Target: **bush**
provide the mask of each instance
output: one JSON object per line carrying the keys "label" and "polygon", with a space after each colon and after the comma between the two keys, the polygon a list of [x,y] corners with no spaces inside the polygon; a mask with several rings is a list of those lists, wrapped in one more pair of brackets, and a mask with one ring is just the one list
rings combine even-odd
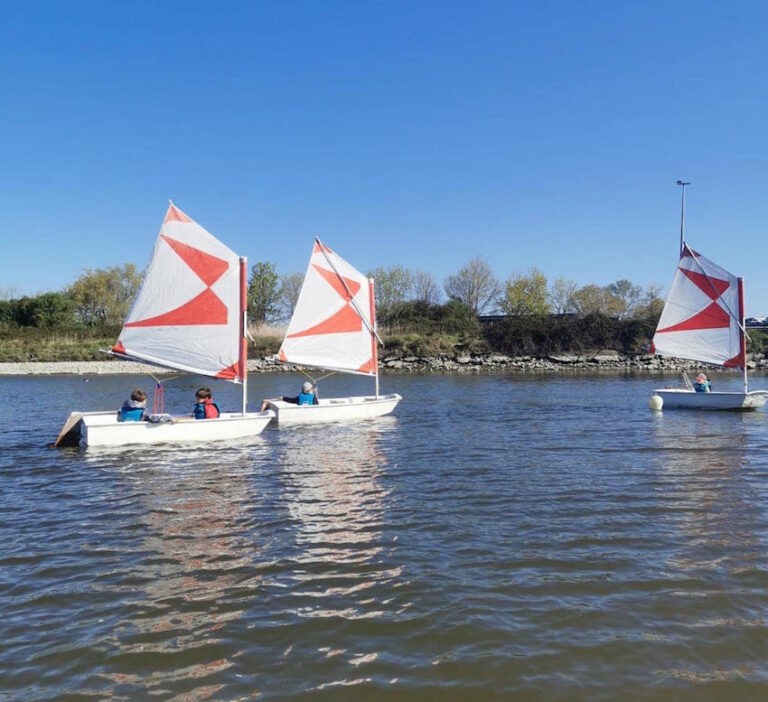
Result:
{"label": "bush", "polygon": [[655,327],[651,319],[633,319],[623,320],[596,313],[581,317],[561,315],[537,316],[515,316],[487,323],[484,336],[491,348],[513,355],[536,355],[541,356],[563,352],[582,352],[605,348],[610,348],[626,353],[643,353],[650,344]]}
{"label": "bush", "polygon": [[453,300],[441,305],[428,303],[421,301],[410,301],[393,304],[391,309],[378,320],[388,334],[406,334],[410,333],[425,334],[436,333],[465,335],[471,337],[480,337],[481,329],[477,315],[467,306],[458,300]]}
{"label": "bush", "polygon": [[0,326],[7,327],[32,327],[49,329],[56,328],[71,328],[75,325],[74,308],[72,300],[64,294],[56,292],[50,292],[32,297],[26,296],[21,298],[0,301]]}

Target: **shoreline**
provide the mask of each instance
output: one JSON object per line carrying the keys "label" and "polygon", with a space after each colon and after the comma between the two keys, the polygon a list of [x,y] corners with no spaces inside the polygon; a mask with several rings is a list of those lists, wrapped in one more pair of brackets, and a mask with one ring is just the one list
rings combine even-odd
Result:
{"label": "shoreline", "polygon": [[[609,350],[591,354],[556,354],[543,357],[525,356],[514,357],[496,353],[480,354],[456,354],[427,357],[387,355],[380,359],[379,368],[386,373],[397,374],[422,373],[447,374],[540,373],[546,374],[611,372],[618,373],[675,373],[705,369],[716,371],[724,369],[716,366],[678,359],[664,359],[649,355],[628,355]],[[163,368],[130,361],[69,361],[35,362],[0,362],[0,376],[82,375],[139,375],[144,374],[167,375],[176,372]],[[248,360],[249,373],[279,373],[296,371],[296,367],[280,363],[273,357]],[[768,357],[748,361],[748,370],[768,370]]]}

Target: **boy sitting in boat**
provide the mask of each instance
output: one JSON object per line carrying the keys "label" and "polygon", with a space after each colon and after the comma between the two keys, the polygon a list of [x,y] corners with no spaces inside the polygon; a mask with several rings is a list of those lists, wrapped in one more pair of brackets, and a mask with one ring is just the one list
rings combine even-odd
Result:
{"label": "boy sitting in boat", "polygon": [[218,418],[220,414],[219,406],[213,400],[211,390],[206,387],[202,387],[196,393],[196,402],[194,409],[193,416],[197,419],[205,419]]}
{"label": "boy sitting in boat", "polygon": [[699,373],[696,377],[694,385],[694,391],[702,393],[711,393],[711,384],[704,373]]}
{"label": "boy sitting in boat", "polygon": [[[317,396],[316,389],[311,382],[305,381],[302,386],[301,391],[297,396],[285,396],[281,398],[284,402],[301,405],[318,405],[319,403]],[[262,403],[261,410],[263,413],[268,407],[268,400],[264,399]]]}
{"label": "boy sitting in boat", "polygon": [[145,392],[141,389],[135,389],[131,394],[129,399],[124,402],[118,413],[118,421],[122,422],[131,421],[141,421],[146,419],[146,401],[147,397]]}

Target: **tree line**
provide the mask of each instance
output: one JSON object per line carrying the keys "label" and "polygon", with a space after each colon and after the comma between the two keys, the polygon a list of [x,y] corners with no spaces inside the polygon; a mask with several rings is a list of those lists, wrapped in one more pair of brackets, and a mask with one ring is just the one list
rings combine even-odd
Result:
{"label": "tree line", "polygon": [[[535,267],[500,282],[486,261],[479,257],[473,259],[455,273],[446,277],[441,287],[431,273],[421,270],[412,271],[402,266],[372,268],[367,274],[376,280],[376,301],[378,321],[385,326],[439,331],[444,328],[470,330],[478,316],[492,312],[501,312],[511,317],[541,317],[554,314],[584,317],[596,314],[619,319],[657,319],[663,306],[658,286],[639,287],[627,280],[619,280],[607,286],[588,285],[580,286],[570,279],[558,277],[550,284],[545,275]],[[0,291],[0,326],[55,328],[120,326],[127,315],[142,279],[142,272],[132,263],[103,269],[88,269],[70,285],[59,291],[30,296],[14,296],[12,289]],[[251,269],[248,283],[249,319],[254,325],[288,321],[296,304],[303,281],[303,273],[279,274],[272,262],[257,262]]]}

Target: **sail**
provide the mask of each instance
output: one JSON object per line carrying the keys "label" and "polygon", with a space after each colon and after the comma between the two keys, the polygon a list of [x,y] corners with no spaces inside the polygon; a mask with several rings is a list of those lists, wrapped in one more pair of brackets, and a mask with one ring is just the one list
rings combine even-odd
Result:
{"label": "sail", "polygon": [[373,333],[375,314],[372,285],[365,276],[316,239],[310,261],[295,309],[279,354],[280,361],[311,367],[368,375],[377,375],[375,337]]}
{"label": "sail", "polygon": [[238,256],[174,205],[170,204],[154,247],[154,251],[140,288],[113,352],[118,355],[166,367],[237,382],[242,381],[247,371],[241,349],[243,315],[241,311],[241,268]]}
{"label": "sail", "polygon": [[744,367],[746,361],[743,344],[743,306],[740,290],[740,279],[684,245],[676,273],[653,339],[652,352],[665,356],[689,359],[730,367]]}

